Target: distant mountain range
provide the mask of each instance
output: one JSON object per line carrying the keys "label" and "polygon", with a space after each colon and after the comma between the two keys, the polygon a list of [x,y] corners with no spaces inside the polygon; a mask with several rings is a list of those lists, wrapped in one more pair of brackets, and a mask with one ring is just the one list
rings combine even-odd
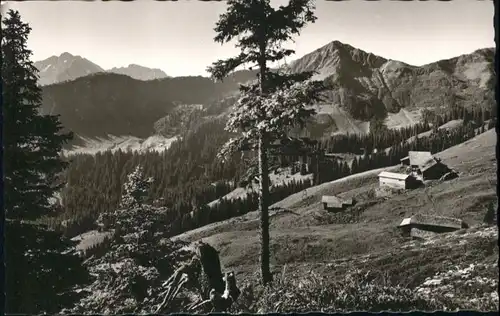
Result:
{"label": "distant mountain range", "polygon": [[39,71],[39,84],[43,86],[72,80],[89,75],[101,72],[107,72],[125,75],[138,80],[151,80],[164,78],[168,77],[166,73],[159,69],[153,69],[134,64],[131,64],[126,67],[114,68],[106,70],[92,62],[80,56],[75,56],[66,52],[58,56],[52,56],[44,60],[35,62],[35,66]]}
{"label": "distant mountain range", "polygon": [[[313,137],[320,137],[338,133],[363,133],[369,131],[369,120],[375,116],[385,118],[387,127],[400,127],[418,122],[420,110],[426,108],[433,109],[446,108],[459,104],[467,107],[494,106],[494,48],[479,49],[475,52],[421,66],[414,66],[381,57],[337,41],[334,41],[290,63],[285,70],[290,72],[317,71],[315,78],[329,84],[325,102],[317,106],[318,114],[309,124],[308,130]],[[102,137],[109,134],[117,136],[126,135],[145,138],[155,134],[171,137],[193,127],[197,122],[227,114],[238,93],[239,84],[256,78],[256,71],[237,71],[221,83],[205,77],[170,77],[147,81],[137,80],[128,75],[102,72],[101,68],[80,57],[75,57],[72,63],[80,64],[79,73],[85,75],[76,79],[43,87],[43,112],[61,114],[61,120],[67,128],[84,137]],[[54,60],[54,65],[64,64],[64,54]],[[59,75],[52,78],[70,78]],[[142,67],[129,67],[129,69],[142,69]],[[91,75],[84,74],[93,71]]]}
{"label": "distant mountain range", "polygon": [[168,78],[167,74],[160,69],[153,69],[134,64],[130,64],[129,66],[125,67],[116,68],[116,67],[106,71],[108,72],[126,75],[138,80],[144,80],[144,81],[157,79]]}

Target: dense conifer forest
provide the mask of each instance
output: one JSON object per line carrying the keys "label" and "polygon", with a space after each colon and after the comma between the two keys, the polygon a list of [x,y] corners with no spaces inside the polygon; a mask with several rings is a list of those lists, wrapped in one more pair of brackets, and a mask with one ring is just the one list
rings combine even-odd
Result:
{"label": "dense conifer forest", "polygon": [[[154,178],[147,200],[155,205],[167,207],[171,223],[166,229],[172,236],[189,230],[256,210],[258,201],[257,193],[251,192],[247,196],[234,200],[223,200],[209,208],[207,204],[222,197],[239,186],[248,185],[247,176],[251,168],[252,152],[235,155],[232,160],[224,163],[216,159],[217,152],[230,135],[223,130],[224,121],[207,121],[188,133],[164,152],[149,151],[145,153],[118,151],[106,151],[95,155],[80,154],[64,157],[71,163],[61,178],[67,183],[61,194],[63,202],[60,216],[46,220],[52,227],[61,229],[69,238],[94,228],[96,219],[101,213],[118,207],[123,185],[127,177],[139,164],[143,167],[145,176]],[[354,158],[347,159],[310,155],[303,159],[299,155],[281,157],[280,162],[282,167],[290,166],[292,173],[313,173],[313,181],[291,181],[284,185],[272,187],[271,198],[273,203],[308,187],[372,169],[398,164],[400,159],[406,156],[409,150],[420,150],[435,153],[460,143],[487,129],[494,127],[496,114],[486,110],[473,112],[458,107],[438,115],[425,111],[423,122],[410,127],[390,131],[384,127],[366,135],[340,135],[320,140],[316,145],[320,152],[333,153],[355,153]],[[449,130],[436,128],[445,123],[459,118],[465,123],[458,128]],[[431,135],[416,138],[413,142],[406,141],[416,135],[429,131]]]}

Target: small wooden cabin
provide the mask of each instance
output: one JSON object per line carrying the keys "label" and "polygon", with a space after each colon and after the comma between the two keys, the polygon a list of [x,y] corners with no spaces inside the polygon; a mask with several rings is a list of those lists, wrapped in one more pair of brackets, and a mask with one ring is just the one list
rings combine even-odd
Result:
{"label": "small wooden cabin", "polygon": [[462,228],[467,228],[467,224],[462,221],[462,220],[454,218],[439,216],[417,214],[407,218],[403,219],[398,227],[401,229],[403,236],[416,238],[419,239],[424,239],[437,234],[454,231],[458,230]]}
{"label": "small wooden cabin", "polygon": [[323,196],[322,199],[323,206],[324,210],[333,211],[337,211],[342,210],[354,204],[353,199],[348,199],[344,200],[339,198],[335,196]]}
{"label": "small wooden cabin", "polygon": [[409,151],[408,156],[401,159],[400,161],[402,165],[410,166],[413,174],[417,178],[422,180],[433,179],[438,179],[451,170],[438,159],[433,156],[430,152],[420,151]]}
{"label": "small wooden cabin", "polygon": [[379,179],[379,183],[380,187],[388,187],[396,189],[409,189],[414,188],[418,186],[418,182],[414,176],[410,175],[390,172],[383,171],[378,175]]}

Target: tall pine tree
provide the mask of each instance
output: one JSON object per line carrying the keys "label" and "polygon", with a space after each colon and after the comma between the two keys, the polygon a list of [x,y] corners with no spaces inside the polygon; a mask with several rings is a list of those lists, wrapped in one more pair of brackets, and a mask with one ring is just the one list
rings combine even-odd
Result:
{"label": "tall pine tree", "polygon": [[145,178],[142,166],[138,165],[133,172],[128,175],[128,181],[124,185],[123,192],[120,205],[125,208],[128,207],[140,206],[144,201],[149,191],[151,185],[153,181],[153,177]]}
{"label": "tall pine tree", "polygon": [[2,93],[4,164],[4,201],[5,217],[6,301],[6,311],[10,313],[36,313],[45,312],[52,313],[72,304],[75,298],[72,288],[76,284],[84,282],[87,276],[76,253],[72,242],[63,238],[60,233],[48,230],[35,221],[54,212],[49,199],[64,185],[54,180],[66,165],[61,159],[60,154],[63,144],[70,139],[73,135],[61,133],[62,128],[56,116],[40,115],[41,90],[37,85],[37,71],[30,59],[31,51],[27,49],[26,43],[31,29],[27,24],[22,22],[18,12],[10,9],[3,21],[1,46],[2,60]]}
{"label": "tall pine tree", "polygon": [[259,71],[257,84],[241,86],[241,96],[227,124],[227,130],[234,133],[240,133],[240,137],[229,142],[221,152],[225,153],[238,149],[249,148],[258,150],[260,189],[259,207],[261,218],[261,273],[262,281],[265,285],[272,280],[269,258],[269,171],[268,150],[272,141],[284,136],[287,126],[300,123],[314,112],[303,107],[315,99],[320,88],[318,83],[309,82],[303,85],[297,84],[310,78],[313,73],[286,74],[270,71],[268,63],[277,61],[293,54],[293,50],[281,48],[281,45],[297,34],[307,23],[314,22],[316,18],[313,13],[313,0],[290,0],[287,6],[281,6],[277,9],[272,7],[269,0],[229,0],[227,12],[221,15],[215,29],[217,34],[214,40],[222,44],[237,38],[236,46],[242,50],[237,57],[216,61],[208,70],[215,79],[221,80],[241,65],[246,64],[257,65]]}

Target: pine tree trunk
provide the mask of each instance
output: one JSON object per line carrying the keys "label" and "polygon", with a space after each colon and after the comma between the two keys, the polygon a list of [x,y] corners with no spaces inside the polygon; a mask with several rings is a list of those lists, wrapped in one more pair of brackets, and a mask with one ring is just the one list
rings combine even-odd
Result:
{"label": "pine tree trunk", "polygon": [[267,148],[267,139],[264,137],[260,137],[258,150],[259,160],[260,186],[260,197],[259,202],[261,235],[261,275],[263,284],[266,284],[272,281],[272,276],[270,270],[270,248],[269,219],[268,201],[269,199],[269,186],[268,159],[266,150]]}
{"label": "pine tree trunk", "polygon": [[[261,229],[261,254],[260,258],[261,266],[261,273],[262,283],[265,285],[272,281],[272,276],[270,270],[270,245],[269,222],[269,191],[269,173],[267,152],[268,142],[267,135],[263,134],[259,139],[258,149],[260,181],[260,192],[259,207],[261,219],[260,221]],[[266,64],[266,51],[267,41],[264,36],[261,36],[261,41],[259,45],[260,61],[259,59],[260,85],[260,91],[263,96],[267,93],[266,80],[267,65]],[[266,34],[263,31],[261,35]]]}

